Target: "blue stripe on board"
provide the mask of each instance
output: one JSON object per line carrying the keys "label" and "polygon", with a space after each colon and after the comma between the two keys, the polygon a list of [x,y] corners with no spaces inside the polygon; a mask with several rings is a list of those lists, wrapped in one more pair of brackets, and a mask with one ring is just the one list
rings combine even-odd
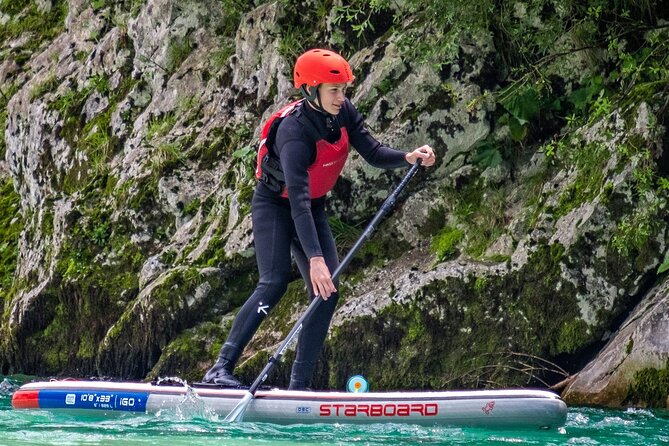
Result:
{"label": "blue stripe on board", "polygon": [[40,390],[38,399],[40,408],[45,409],[77,409],[108,410],[138,412],[145,412],[147,401],[149,394],[142,392],[127,392],[99,391],[93,390],[89,391],[75,390]]}

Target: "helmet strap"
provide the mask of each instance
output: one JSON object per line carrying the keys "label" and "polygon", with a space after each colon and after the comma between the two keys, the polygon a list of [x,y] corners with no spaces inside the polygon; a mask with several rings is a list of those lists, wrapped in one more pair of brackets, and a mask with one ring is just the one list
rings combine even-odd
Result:
{"label": "helmet strap", "polygon": [[318,85],[309,88],[306,84],[300,85],[300,90],[302,94],[306,99],[315,109],[324,114],[329,115],[324,109],[321,104],[319,95],[318,90]]}

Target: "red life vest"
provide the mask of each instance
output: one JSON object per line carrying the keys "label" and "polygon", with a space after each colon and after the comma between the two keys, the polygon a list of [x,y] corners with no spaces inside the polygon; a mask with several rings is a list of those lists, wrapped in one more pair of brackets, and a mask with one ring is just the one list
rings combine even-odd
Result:
{"label": "red life vest", "polygon": [[[327,194],[334,186],[342,171],[348,156],[348,144],[349,140],[346,127],[341,127],[341,138],[333,144],[324,139],[316,141],[316,156],[314,161],[307,170],[309,176],[310,194],[312,199],[321,197]],[[270,132],[278,127],[279,121],[294,112],[302,99],[286,105],[268,119],[261,133],[257,159],[256,176],[257,180],[265,180],[268,172],[263,172],[263,161],[266,157],[273,158],[268,146],[274,142],[270,140]],[[281,191],[281,197],[288,197],[287,188],[283,185]],[[276,164],[277,169],[281,166]]]}

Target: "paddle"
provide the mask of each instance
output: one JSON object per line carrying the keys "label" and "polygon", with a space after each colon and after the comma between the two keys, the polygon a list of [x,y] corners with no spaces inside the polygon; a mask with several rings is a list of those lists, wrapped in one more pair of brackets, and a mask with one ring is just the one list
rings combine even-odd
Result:
{"label": "paddle", "polygon": [[[322,300],[320,296],[316,296],[311,302],[304,314],[300,317],[283,342],[276,353],[270,358],[267,364],[248,390],[242,399],[226,417],[225,421],[230,422],[241,421],[249,404],[252,400],[258,388],[267,378],[270,372],[280,360],[283,355],[289,346],[302,329],[304,323],[316,310]],[[399,194],[406,186],[416,173],[420,165],[422,160],[418,159],[405,176],[394,191],[390,194],[362,234],[342,261],[332,275],[333,282],[338,277],[344,268],[346,268],[365,241],[369,239],[374,231],[377,224],[391,211],[395,204]]]}

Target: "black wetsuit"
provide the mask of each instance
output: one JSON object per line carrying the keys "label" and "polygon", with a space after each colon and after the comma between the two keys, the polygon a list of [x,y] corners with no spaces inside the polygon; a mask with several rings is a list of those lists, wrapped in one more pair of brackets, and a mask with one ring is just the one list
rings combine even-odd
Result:
{"label": "black wetsuit", "polygon": [[[305,281],[310,297],[314,297],[309,272],[309,258],[322,255],[329,270],[333,272],[338,265],[337,251],[325,210],[325,197],[311,199],[307,169],[314,162],[316,141],[322,139],[332,143],[340,139],[341,127],[346,127],[350,144],[372,165],[383,168],[394,168],[408,165],[403,152],[384,146],[374,139],[364,127],[363,119],[347,99],[337,116],[322,114],[303,102],[296,111],[282,120],[278,128],[272,150],[280,159],[289,198],[284,198],[271,190],[262,182],[258,182],[252,202],[252,221],[256,255],[259,271],[259,282],[254,292],[238,312],[223,349],[228,349],[230,355],[238,356],[250,340],[266,315],[278,302],[285,292],[291,275],[291,252]],[[291,388],[304,388],[308,386],[337,303],[338,293],[334,293],[320,305],[313,317],[306,321],[299,337],[296,357],[291,377]]]}

